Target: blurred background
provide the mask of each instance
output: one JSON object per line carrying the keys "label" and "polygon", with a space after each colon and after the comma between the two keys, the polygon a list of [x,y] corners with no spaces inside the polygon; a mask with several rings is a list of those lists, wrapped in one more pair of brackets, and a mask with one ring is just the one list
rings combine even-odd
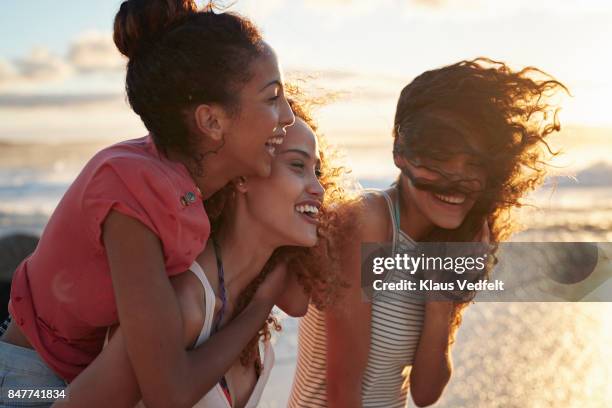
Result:
{"label": "blurred background", "polygon": [[[612,118],[609,101],[612,90],[612,47],[612,2],[601,0],[517,0],[510,2],[477,0],[239,0],[230,8],[252,18],[278,53],[287,79],[299,79],[302,86],[315,92],[335,92],[339,98],[316,113],[324,134],[334,143],[341,147],[356,179],[367,187],[385,187],[397,176],[391,157],[391,132],[395,104],[401,89],[420,72],[481,55],[506,62],[515,69],[531,65],[550,73],[569,87],[573,96],[560,98],[562,132],[551,137],[552,145],[565,153],[555,160],[548,183],[526,201],[534,205],[519,213],[526,229],[514,239],[526,241],[610,241],[612,237]],[[125,61],[112,43],[112,22],[121,2],[117,0],[95,1],[39,0],[31,2],[3,1],[0,43],[0,237],[19,232],[39,234],[68,185],[95,151],[113,142],[143,136],[147,132],[126,101],[124,91]],[[439,406],[612,406],[610,347],[612,343],[610,303],[580,304],[544,303],[540,304],[478,304],[469,309],[455,349],[456,372]],[[297,320],[285,319],[285,331],[278,339],[278,361],[263,406],[284,406],[294,365]]]}

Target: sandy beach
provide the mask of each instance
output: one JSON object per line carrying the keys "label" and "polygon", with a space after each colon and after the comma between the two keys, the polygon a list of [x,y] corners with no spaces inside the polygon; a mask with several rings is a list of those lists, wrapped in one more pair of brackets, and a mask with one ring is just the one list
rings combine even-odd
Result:
{"label": "sandy beach", "polygon": [[[490,408],[531,407],[602,408],[609,407],[612,400],[612,303],[479,303],[471,306],[466,312],[453,349],[454,373],[440,401],[433,406],[443,408],[476,407]],[[260,406],[268,408],[285,407],[290,392],[295,365],[298,319],[284,319],[283,332],[277,337],[275,347],[277,360]],[[410,400],[406,406],[414,406]]]}

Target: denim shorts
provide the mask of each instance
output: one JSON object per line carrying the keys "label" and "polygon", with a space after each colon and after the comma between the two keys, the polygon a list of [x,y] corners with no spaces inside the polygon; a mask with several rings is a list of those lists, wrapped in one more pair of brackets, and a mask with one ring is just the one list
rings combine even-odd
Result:
{"label": "denim shorts", "polygon": [[0,341],[0,408],[11,407],[50,407],[53,403],[54,396],[61,396],[68,384],[53,372],[40,357],[35,350]]}

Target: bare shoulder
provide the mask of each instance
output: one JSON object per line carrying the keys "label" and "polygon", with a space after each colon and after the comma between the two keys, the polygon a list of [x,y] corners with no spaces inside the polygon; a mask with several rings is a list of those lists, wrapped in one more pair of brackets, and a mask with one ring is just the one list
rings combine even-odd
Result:
{"label": "bare shoulder", "polygon": [[192,271],[187,271],[178,275],[172,277],[170,280],[176,294],[179,304],[183,321],[185,337],[185,343],[188,348],[194,345],[203,327],[206,313],[205,314],[206,295],[201,283],[196,275]]}
{"label": "bare shoulder", "polygon": [[344,280],[356,290],[360,285],[361,281],[361,265],[360,261],[362,254],[362,244],[368,242],[385,242],[391,237],[392,227],[390,219],[388,206],[384,196],[378,192],[365,191],[355,202],[351,203],[349,207],[343,210],[350,213],[342,214],[342,219],[355,224],[357,228],[349,228],[350,232],[349,236],[343,238],[347,243],[341,247],[341,264],[340,273]]}
{"label": "bare shoulder", "polygon": [[368,191],[363,193],[358,213],[358,217],[361,228],[360,227],[361,242],[381,242],[385,241],[390,237],[390,233],[392,229],[388,205],[384,197],[381,192]]}

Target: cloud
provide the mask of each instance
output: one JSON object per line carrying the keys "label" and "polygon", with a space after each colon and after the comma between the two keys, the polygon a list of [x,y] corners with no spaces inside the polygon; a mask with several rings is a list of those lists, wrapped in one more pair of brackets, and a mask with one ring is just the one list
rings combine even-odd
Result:
{"label": "cloud", "polygon": [[397,98],[399,90],[406,84],[406,78],[394,75],[359,71],[348,69],[320,69],[300,67],[293,67],[288,70],[286,77],[288,82],[297,85],[310,97],[322,97],[329,102],[348,103],[393,101]]}
{"label": "cloud", "polygon": [[323,69],[301,68],[289,68],[287,74],[288,79],[291,80],[304,81],[325,79],[323,80],[341,81],[353,79],[361,75],[355,71],[336,69]]}
{"label": "cloud", "polygon": [[17,73],[15,68],[12,64],[7,61],[3,60],[0,60],[0,84],[6,81],[9,81],[13,79],[17,76]]}
{"label": "cloud", "polygon": [[90,32],[84,34],[72,43],[68,52],[66,60],[77,70],[84,73],[97,72],[118,71],[124,69],[126,61],[117,50],[109,33]]}
{"label": "cloud", "polygon": [[123,95],[116,93],[109,93],[71,94],[67,93],[61,94],[40,94],[33,93],[29,94],[0,94],[0,107],[5,108],[19,109],[40,108],[50,108],[81,107],[89,105],[93,105],[103,103],[113,103],[121,101]]}
{"label": "cloud", "polygon": [[39,47],[32,49],[28,55],[10,61],[0,60],[0,86],[7,88],[29,84],[35,85],[41,83],[61,80],[83,74],[121,72],[125,67],[126,62],[116,49],[110,33],[88,32],[79,36],[71,43],[65,56],[53,54],[47,48]]}
{"label": "cloud", "polygon": [[60,78],[70,74],[72,68],[62,58],[51,53],[48,49],[39,47],[33,49],[27,57],[17,60],[15,64],[21,77],[33,80],[46,80]]}
{"label": "cloud", "polygon": [[0,60],[0,85],[7,84],[19,85],[25,82],[41,82],[55,80],[67,77],[72,74],[73,68],[63,58],[51,53],[48,49],[41,47],[33,48],[27,56],[10,61]]}

